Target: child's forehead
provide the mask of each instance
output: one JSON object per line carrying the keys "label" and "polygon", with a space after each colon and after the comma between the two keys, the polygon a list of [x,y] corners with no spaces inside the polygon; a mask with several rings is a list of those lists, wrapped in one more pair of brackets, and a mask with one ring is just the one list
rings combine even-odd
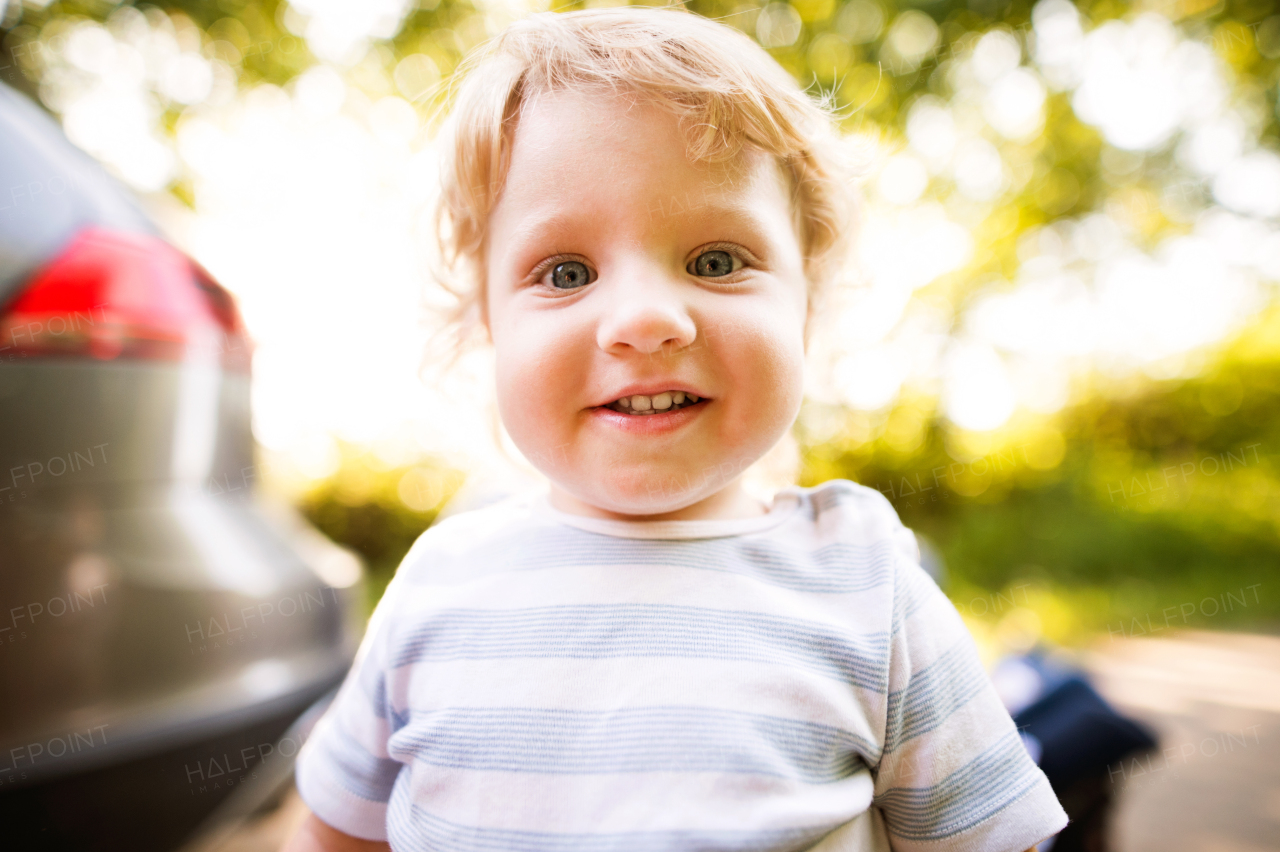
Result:
{"label": "child's forehead", "polygon": [[[615,89],[594,85],[581,85],[531,93],[521,105],[512,133],[512,162],[522,154],[525,168],[544,169],[553,167],[556,152],[573,147],[575,141],[584,141],[605,156],[614,154],[621,159],[620,165],[642,165],[641,161],[661,162],[664,168],[679,167],[688,174],[727,190],[749,183],[769,163],[784,180],[790,175],[780,159],[743,138],[738,151],[731,156],[700,160],[691,155],[696,138],[711,128],[691,109],[682,109],[651,94],[629,89]],[[641,131],[640,144],[627,144],[636,140],[636,130]],[[579,140],[567,139],[565,134],[578,134]],[[581,170],[570,168],[570,175]]]}
{"label": "child's forehead", "polygon": [[731,156],[699,160],[690,154],[700,121],[691,113],[683,114],[650,95],[595,89],[561,89],[534,95],[520,111],[511,131],[511,153],[485,228],[487,251],[494,247],[495,230],[503,235],[502,243],[534,231],[546,237],[583,228],[596,231],[626,222],[635,227],[680,232],[691,222],[740,220],[739,210],[759,228],[777,233],[779,224],[796,234],[793,178],[781,158],[745,140]]}

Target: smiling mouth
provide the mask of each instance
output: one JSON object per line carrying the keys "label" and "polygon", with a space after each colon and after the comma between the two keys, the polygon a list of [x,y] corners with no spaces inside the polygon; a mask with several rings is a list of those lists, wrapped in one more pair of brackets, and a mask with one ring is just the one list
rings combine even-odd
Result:
{"label": "smiling mouth", "polygon": [[680,391],[658,393],[652,396],[636,395],[622,398],[602,407],[621,413],[637,416],[653,415],[689,407],[707,399]]}

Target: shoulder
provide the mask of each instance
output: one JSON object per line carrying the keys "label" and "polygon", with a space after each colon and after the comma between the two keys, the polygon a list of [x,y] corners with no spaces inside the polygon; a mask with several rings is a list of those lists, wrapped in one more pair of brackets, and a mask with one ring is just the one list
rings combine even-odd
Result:
{"label": "shoulder", "polygon": [[[814,523],[828,540],[836,540],[871,549],[885,567],[885,576],[892,588],[892,614],[889,634],[896,635],[914,615],[928,612],[932,618],[935,608],[952,609],[937,584],[921,566],[920,547],[915,535],[902,521],[885,495],[874,489],[843,479],[836,479],[808,489],[799,489],[802,502],[810,506]],[[916,618],[913,629],[933,630],[936,626]]]}
{"label": "shoulder", "polygon": [[863,544],[871,544],[887,539],[900,554],[916,564],[919,560],[919,549],[914,534],[905,526],[888,500],[880,491],[845,479],[834,479],[812,487],[795,489],[803,506],[807,508],[812,521],[820,531],[837,534],[842,538],[852,538]]}
{"label": "shoulder", "polygon": [[534,511],[534,493],[520,492],[480,507],[459,512],[440,518],[417,538],[403,559],[396,573],[396,578],[410,583],[429,572],[438,573],[450,566],[483,553],[486,558],[492,557],[494,549],[514,537],[521,537],[546,526],[546,522]]}

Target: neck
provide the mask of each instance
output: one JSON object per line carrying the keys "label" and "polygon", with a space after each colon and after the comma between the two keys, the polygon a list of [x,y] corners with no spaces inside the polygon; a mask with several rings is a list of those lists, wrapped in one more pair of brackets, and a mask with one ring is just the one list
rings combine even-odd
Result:
{"label": "neck", "polygon": [[553,507],[566,513],[612,520],[641,521],[738,519],[757,517],[768,513],[768,508],[760,501],[741,489],[740,480],[736,480],[727,487],[702,500],[673,511],[646,515],[620,513],[598,507],[582,501],[560,488],[552,481],[549,499]]}

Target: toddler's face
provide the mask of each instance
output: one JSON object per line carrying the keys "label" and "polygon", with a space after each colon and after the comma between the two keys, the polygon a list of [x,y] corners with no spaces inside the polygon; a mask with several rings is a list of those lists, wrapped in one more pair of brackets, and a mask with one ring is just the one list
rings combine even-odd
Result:
{"label": "toddler's face", "polygon": [[752,148],[734,165],[697,164],[688,159],[675,116],[648,102],[609,94],[558,92],[541,99],[523,113],[515,134],[509,173],[486,240],[488,328],[495,346],[498,402],[503,422],[517,446],[552,482],[552,503],[565,511],[602,517],[705,517],[750,514],[737,483],[744,469],[769,450],[793,423],[802,397],[806,282],[784,177],[774,158]]}

